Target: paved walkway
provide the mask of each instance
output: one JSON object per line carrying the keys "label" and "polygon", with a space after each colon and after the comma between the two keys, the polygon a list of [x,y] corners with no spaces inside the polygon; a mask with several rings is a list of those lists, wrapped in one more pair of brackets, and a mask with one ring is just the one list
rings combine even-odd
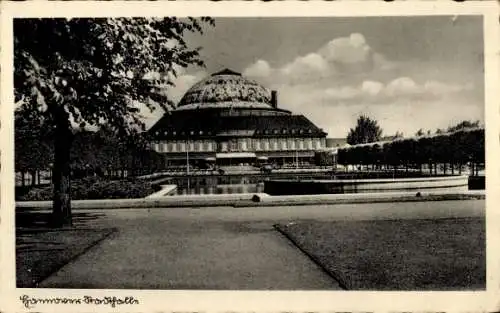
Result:
{"label": "paved walkway", "polygon": [[107,210],[105,215],[92,223],[118,227],[120,231],[42,282],[41,287],[69,288],[220,289],[283,289],[287,290],[338,289],[338,284],[271,227],[274,223],[293,221],[299,219],[338,220],[348,219],[429,218],[475,216],[484,216],[485,201],[481,200],[460,201],[362,204],[314,206],[235,208],[220,207],[212,208],[190,208]]}

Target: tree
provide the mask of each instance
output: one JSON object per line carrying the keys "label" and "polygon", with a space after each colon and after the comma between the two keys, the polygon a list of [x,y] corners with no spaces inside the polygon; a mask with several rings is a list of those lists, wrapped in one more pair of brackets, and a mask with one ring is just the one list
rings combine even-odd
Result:
{"label": "tree", "polygon": [[21,177],[23,188],[25,183],[25,173],[30,172],[32,179],[32,185],[36,185],[36,176],[40,181],[40,171],[47,169],[52,161],[52,151],[51,144],[49,139],[51,136],[50,132],[36,116],[23,112],[15,111],[15,171],[21,173]]}
{"label": "tree", "polygon": [[347,137],[347,143],[351,145],[367,143],[379,141],[382,135],[382,129],[378,125],[377,121],[371,119],[365,115],[361,115],[357,120],[356,128],[351,128]]}
{"label": "tree", "polygon": [[404,138],[404,136],[403,132],[397,131],[396,132],[393,138],[394,139],[400,139]]}
{"label": "tree", "polygon": [[424,135],[424,133],[423,129],[420,129],[414,134],[418,137],[420,137]]}
{"label": "tree", "polygon": [[453,126],[450,126],[447,130],[448,132],[452,132],[469,129],[478,128],[481,122],[477,121],[472,122],[470,121],[465,120]]}
{"label": "tree", "polygon": [[14,19],[14,82],[16,102],[21,102],[22,110],[38,116],[54,129],[54,159],[53,182],[54,187],[53,210],[54,226],[71,225],[70,178],[70,148],[73,137],[74,123],[83,129],[89,125],[106,125],[122,138],[146,128],[138,115],[137,102],[144,104],[151,110],[158,106],[168,111],[174,104],[163,91],[165,86],[172,85],[179,69],[194,65],[202,66],[203,62],[199,56],[199,48],[190,48],[184,38],[188,32],[203,33],[203,26],[215,24],[212,19],[204,17],[199,19],[167,17],[163,18],[136,18]]}

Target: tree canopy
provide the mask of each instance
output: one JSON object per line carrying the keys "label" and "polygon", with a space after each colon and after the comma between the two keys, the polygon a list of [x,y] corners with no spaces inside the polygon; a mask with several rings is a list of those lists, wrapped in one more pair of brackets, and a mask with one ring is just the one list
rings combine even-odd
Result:
{"label": "tree canopy", "polygon": [[181,20],[174,17],[167,18],[126,18],[106,19],[102,18],[52,19],[14,19],[14,33],[15,91],[16,101],[22,100],[23,109],[38,112],[45,117],[52,118],[61,113],[57,109],[63,106],[65,119],[71,117],[79,126],[94,125],[105,125],[121,132],[129,132],[135,129],[132,125],[144,126],[138,115],[137,101],[152,109],[155,104],[168,111],[174,104],[162,91],[165,86],[173,85],[178,69],[193,65],[204,65],[199,56],[199,48],[190,48],[184,39],[186,32],[203,32],[202,23],[213,24],[213,20],[206,18],[197,19],[191,18]]}
{"label": "tree canopy", "polygon": [[479,128],[475,129],[461,130],[449,133],[427,137],[413,138],[393,141],[379,146],[378,144],[370,145],[356,146],[339,150],[339,164],[382,165],[390,165],[395,167],[403,165],[407,168],[410,167],[420,167],[424,164],[434,165],[438,163],[443,164],[451,164],[450,168],[453,174],[454,165],[459,165],[460,171],[462,165],[468,164],[477,171],[477,166],[485,163],[485,148],[484,129]]}
{"label": "tree canopy", "polygon": [[374,120],[364,115],[358,116],[356,127],[353,129],[352,127],[350,130],[347,137],[347,143],[351,145],[368,143],[373,142],[380,141],[382,134],[382,130],[379,126],[376,120]]}
{"label": "tree canopy", "polygon": [[15,98],[20,110],[41,121],[53,129],[54,147],[54,214],[70,220],[70,149],[75,124],[83,128],[88,125],[103,126],[121,137],[128,137],[145,128],[139,114],[138,102],[153,110],[157,105],[167,111],[175,105],[164,91],[166,86],[172,86],[179,70],[190,65],[203,66],[199,53],[200,48],[189,46],[185,39],[186,33],[203,33],[203,26],[215,24],[213,19],[205,17],[179,19],[175,17],[159,18],[30,18],[14,20],[14,76]]}

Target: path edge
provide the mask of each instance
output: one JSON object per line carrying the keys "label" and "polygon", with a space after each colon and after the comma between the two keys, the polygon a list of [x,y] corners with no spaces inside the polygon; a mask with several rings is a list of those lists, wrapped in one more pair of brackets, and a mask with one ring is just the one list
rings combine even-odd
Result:
{"label": "path edge", "polygon": [[283,229],[282,225],[278,224],[274,224],[273,227],[278,232],[287,239],[300,251],[306,256],[314,263],[324,272],[335,281],[336,281],[343,290],[347,291],[351,289],[347,281],[343,278],[341,274],[333,272],[326,268],[318,258],[311,254],[299,245],[299,243]]}
{"label": "path edge", "polygon": [[114,227],[108,229],[109,231],[102,237],[92,242],[86,247],[79,252],[70,257],[66,262],[52,271],[43,277],[41,277],[39,281],[28,287],[15,287],[20,288],[45,288],[40,286],[41,284],[53,275],[70,263],[74,261],[101,243],[106,239],[118,232],[118,229]]}

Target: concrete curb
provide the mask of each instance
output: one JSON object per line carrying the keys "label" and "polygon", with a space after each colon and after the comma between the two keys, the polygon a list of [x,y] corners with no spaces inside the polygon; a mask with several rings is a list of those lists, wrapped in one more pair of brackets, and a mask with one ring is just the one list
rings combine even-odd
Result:
{"label": "concrete curb", "polygon": [[173,193],[177,190],[177,185],[161,185],[161,188],[163,188],[159,191],[149,195],[150,196],[145,197],[146,199],[153,198],[157,198],[166,196]]}
{"label": "concrete curb", "polygon": [[[285,196],[271,196],[263,193],[249,194],[215,195],[183,196],[166,196],[161,198],[121,199],[81,200],[72,200],[72,209],[108,209],[161,208],[204,207],[226,206],[233,207],[266,207],[292,205],[331,205],[335,204],[395,202],[424,201],[462,200],[477,199],[485,199],[485,191],[467,191],[465,192],[450,193],[444,192],[423,192],[418,195],[414,192],[341,194],[307,195]],[[52,208],[52,201],[26,201],[22,202],[16,202],[16,209],[48,209]],[[255,196],[259,197],[256,201],[251,199]]]}

